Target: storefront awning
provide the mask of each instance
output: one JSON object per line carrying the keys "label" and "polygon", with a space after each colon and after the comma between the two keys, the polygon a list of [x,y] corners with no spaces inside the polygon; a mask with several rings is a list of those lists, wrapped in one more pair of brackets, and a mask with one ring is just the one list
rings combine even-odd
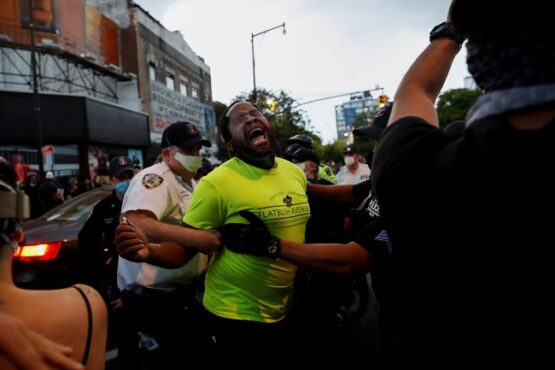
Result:
{"label": "storefront awning", "polygon": [[[149,146],[150,142],[149,136],[148,115],[87,97],[70,95],[39,94],[40,109],[42,125],[42,142],[51,144],[92,143],[142,148]],[[38,124],[34,109],[34,98],[33,93],[0,91],[0,144],[24,144],[31,145],[37,143],[38,137]]]}

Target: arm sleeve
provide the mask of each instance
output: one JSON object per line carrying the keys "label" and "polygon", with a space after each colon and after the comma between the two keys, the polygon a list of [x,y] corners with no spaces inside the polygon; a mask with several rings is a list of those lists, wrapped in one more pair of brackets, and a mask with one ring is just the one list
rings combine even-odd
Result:
{"label": "arm sleeve", "polygon": [[204,179],[198,183],[198,185],[193,193],[189,206],[186,213],[183,218],[184,223],[198,229],[204,229],[215,228],[223,226],[226,212],[224,203],[220,194],[211,183]]}
{"label": "arm sleeve", "polygon": [[[390,205],[384,202],[384,197],[395,203],[395,198],[403,195],[405,191],[415,184],[421,184],[429,182],[433,173],[450,168],[454,163],[457,151],[461,148],[460,143],[447,136],[442,129],[436,128],[417,117],[405,117],[390,125],[385,131],[375,155],[372,172],[372,185],[376,192],[380,206],[383,208]],[[446,155],[447,149],[455,149],[448,151],[452,154]],[[433,183],[434,187],[439,185]]]}
{"label": "arm sleeve", "polygon": [[[132,180],[127,191],[126,192],[122,206],[122,212],[125,212],[139,210],[146,210],[152,212],[159,221],[168,207],[169,191],[167,181],[163,180],[157,187],[148,188],[143,185],[143,179],[135,176]],[[150,175],[151,174],[146,174],[143,178]]]}
{"label": "arm sleeve", "polygon": [[355,236],[354,241],[372,253],[377,258],[382,258],[392,253],[392,249],[388,234],[384,227],[383,221],[379,218],[373,221],[368,224]]}
{"label": "arm sleeve", "polygon": [[372,185],[370,179],[369,179],[354,185],[353,188],[353,196],[355,203],[356,204],[360,204],[369,194],[371,190]]}

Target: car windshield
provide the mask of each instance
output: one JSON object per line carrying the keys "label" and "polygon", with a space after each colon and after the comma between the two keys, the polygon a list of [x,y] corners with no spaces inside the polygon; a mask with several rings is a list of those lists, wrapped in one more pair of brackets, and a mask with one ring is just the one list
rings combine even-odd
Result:
{"label": "car windshield", "polygon": [[105,187],[97,189],[93,189],[63,203],[47,212],[40,217],[48,221],[76,221],[89,214],[96,203],[110,194],[112,188],[108,187]]}

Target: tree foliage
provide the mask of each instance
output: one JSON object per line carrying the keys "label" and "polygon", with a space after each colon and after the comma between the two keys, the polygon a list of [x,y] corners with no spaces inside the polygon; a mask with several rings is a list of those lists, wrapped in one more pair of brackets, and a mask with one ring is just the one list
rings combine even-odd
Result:
{"label": "tree foliage", "polygon": [[[217,130],[217,142],[216,144],[218,148],[218,152],[217,156],[220,161],[224,161],[230,158],[225,144],[220,136],[220,132]],[[219,123],[222,116],[227,108],[227,105],[218,101],[213,101],[213,107],[215,114],[216,118],[216,122]]]}
{"label": "tree foliage", "polygon": [[343,164],[343,152],[345,147],[345,143],[339,140],[332,142],[334,143],[323,145],[321,148],[320,152],[317,151],[321,161],[328,163],[339,164]]}
{"label": "tree foliage", "polygon": [[464,120],[469,109],[482,93],[479,89],[473,89],[459,88],[449,90],[440,95],[437,104],[437,109],[440,127],[445,128],[450,123],[456,120]]}
{"label": "tree foliage", "polygon": [[[365,137],[354,136],[354,144],[360,154],[365,155],[373,150],[374,142],[371,138]],[[375,113],[375,111],[370,113],[362,113],[358,115],[353,123],[353,127],[354,129],[358,128],[365,127],[371,124]]]}

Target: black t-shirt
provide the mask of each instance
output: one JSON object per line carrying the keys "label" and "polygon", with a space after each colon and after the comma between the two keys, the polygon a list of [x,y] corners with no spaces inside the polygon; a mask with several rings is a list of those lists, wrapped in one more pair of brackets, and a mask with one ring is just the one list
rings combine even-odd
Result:
{"label": "black t-shirt", "polygon": [[504,120],[481,121],[468,129],[463,137],[453,137],[415,117],[406,117],[393,124],[385,131],[374,159],[372,179],[381,209],[382,220],[391,240],[393,263],[390,269],[392,280],[390,287],[395,300],[390,312],[396,319],[397,340],[414,362],[432,363],[447,359],[453,363],[471,362],[480,357],[483,364],[537,359],[543,342],[540,331],[547,328],[553,314],[550,293],[553,289],[553,268],[550,253],[555,244],[554,232],[555,184],[552,172],[555,167],[555,122],[539,130],[516,130]]}

